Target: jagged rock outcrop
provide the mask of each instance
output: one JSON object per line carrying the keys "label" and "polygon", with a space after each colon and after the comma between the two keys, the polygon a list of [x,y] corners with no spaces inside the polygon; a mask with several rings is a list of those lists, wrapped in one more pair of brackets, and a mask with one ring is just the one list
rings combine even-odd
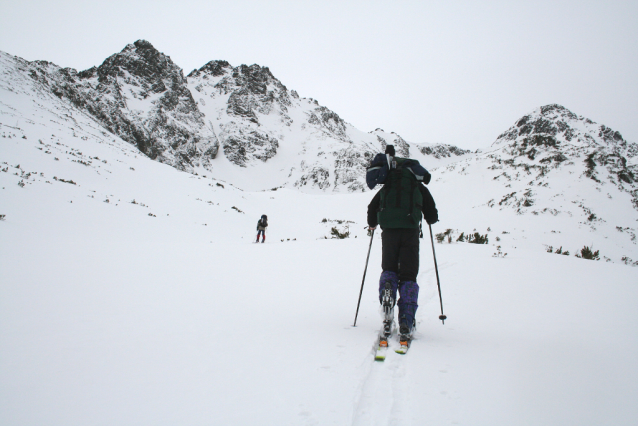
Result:
{"label": "jagged rock outcrop", "polygon": [[143,40],[126,46],[122,51],[108,58],[99,66],[80,72],[67,68],[61,68],[39,60],[32,63],[31,77],[48,85],[57,96],[67,99],[96,118],[106,129],[134,145],[151,158],[171,165],[182,170],[192,171],[195,166],[206,167],[217,154],[220,142],[207,126],[187,86],[181,69],[167,56],[159,52],[149,43]]}
{"label": "jagged rock outcrop", "polygon": [[346,123],[334,112],[325,107],[319,106],[308,112],[308,123],[317,127],[329,137],[334,137],[334,138],[344,142],[351,142],[347,134]]}
{"label": "jagged rock outcrop", "polygon": [[472,152],[471,150],[465,150],[452,145],[446,144],[434,144],[436,145],[421,146],[417,146],[417,148],[423,155],[427,155],[439,159],[447,158],[451,158],[455,156],[462,156],[468,154]]}
{"label": "jagged rock outcrop", "polygon": [[386,145],[394,145],[395,149],[396,155],[403,158],[410,158],[410,145],[400,136],[393,132],[387,133],[382,129],[378,128],[371,132],[375,136],[381,147],[381,152],[385,152]]}
{"label": "jagged rock outcrop", "polygon": [[233,67],[225,61],[211,61],[203,67],[190,73],[188,77],[190,86],[200,98],[200,106],[211,118],[215,117],[220,130],[218,135],[226,157],[235,165],[245,167],[255,160],[264,162],[276,155],[280,143],[272,126],[268,126],[268,116],[278,116],[277,122],[287,127],[293,122],[287,113],[291,104],[290,95],[286,87],[274,77],[268,68],[257,65]]}
{"label": "jagged rock outcrop", "polygon": [[244,125],[232,121],[228,123],[220,125],[221,129],[220,137],[222,141],[223,150],[225,155],[230,162],[242,167],[246,167],[251,159],[266,161],[275,155],[279,146],[278,140],[269,136],[267,133],[254,129],[248,125]]}

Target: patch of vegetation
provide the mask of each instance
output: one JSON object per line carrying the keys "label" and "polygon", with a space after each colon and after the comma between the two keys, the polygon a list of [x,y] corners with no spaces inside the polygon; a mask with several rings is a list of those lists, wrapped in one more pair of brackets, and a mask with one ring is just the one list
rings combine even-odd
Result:
{"label": "patch of vegetation", "polygon": [[75,185],[77,185],[76,182],[75,182],[71,180],[67,180],[60,178],[58,178],[54,176],[54,180],[61,182],[67,183]]}
{"label": "patch of vegetation", "polygon": [[489,240],[488,238],[488,234],[482,235],[478,232],[470,233],[466,236],[463,231],[456,240],[458,242],[465,242],[475,244],[488,244]]}
{"label": "patch of vegetation", "polygon": [[331,228],[331,232],[332,238],[340,239],[344,239],[349,237],[350,234],[348,225],[343,232],[341,232],[336,228],[338,227],[333,227]]}
{"label": "patch of vegetation", "polygon": [[450,243],[452,242],[452,234],[453,230],[448,228],[445,232],[439,233],[435,235],[436,239],[438,243],[442,243],[447,237],[447,242]]}
{"label": "patch of vegetation", "polygon": [[577,253],[575,256],[579,258],[581,258],[591,260],[600,260],[599,254],[599,250],[593,251],[592,250],[593,246],[592,248],[585,246],[580,250],[580,254]]}
{"label": "patch of vegetation", "polygon": [[467,241],[468,243],[479,244],[488,244],[489,240],[488,241],[488,236],[487,234],[483,235],[480,235],[477,231],[473,234],[469,235]]}
{"label": "patch of vegetation", "polygon": [[509,194],[504,196],[499,203],[499,205],[501,205],[506,202],[517,193],[515,192],[513,192]]}
{"label": "patch of vegetation", "polygon": [[562,250],[562,246],[557,249],[555,250],[557,251],[553,251],[553,247],[552,246],[548,246],[547,251],[549,253],[553,253],[557,254],[568,255],[570,254],[568,250],[564,251]]}
{"label": "patch of vegetation", "polygon": [[501,245],[497,246],[497,251],[498,252],[494,253],[492,257],[496,257],[505,258],[507,255],[507,253],[503,253],[501,249]]}
{"label": "patch of vegetation", "polygon": [[630,265],[636,267],[638,267],[638,261],[635,261],[634,263],[633,259],[630,258],[626,256],[622,256],[621,261],[626,265]]}
{"label": "patch of vegetation", "polygon": [[355,223],[355,222],[347,220],[334,220],[323,218],[325,219],[322,219],[321,223],[328,223],[328,222],[332,223],[336,223],[340,225],[345,223],[346,224],[350,224]]}

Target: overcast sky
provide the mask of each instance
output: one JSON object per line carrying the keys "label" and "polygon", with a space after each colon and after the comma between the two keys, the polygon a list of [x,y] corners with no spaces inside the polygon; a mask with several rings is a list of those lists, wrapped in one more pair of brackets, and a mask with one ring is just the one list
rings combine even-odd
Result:
{"label": "overcast sky", "polygon": [[40,59],[81,70],[94,66],[138,39],[146,39],[183,69],[185,74],[213,59],[223,59],[235,66],[242,64],[267,66],[282,83],[303,97],[313,97],[362,131],[378,128],[397,133],[411,142],[447,143],[470,149],[487,147],[520,117],[543,105],[555,103],[618,131],[629,141],[638,143],[638,1],[514,1],[400,1],[211,0],[91,1],[0,0],[0,50],[30,60]]}

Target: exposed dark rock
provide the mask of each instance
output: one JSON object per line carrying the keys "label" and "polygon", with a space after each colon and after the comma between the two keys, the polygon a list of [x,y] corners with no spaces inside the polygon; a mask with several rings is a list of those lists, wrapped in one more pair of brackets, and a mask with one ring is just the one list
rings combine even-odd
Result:
{"label": "exposed dark rock", "polygon": [[222,127],[223,131],[220,135],[225,156],[233,163],[239,166],[244,167],[254,159],[265,162],[276,154],[279,146],[279,141],[264,132],[261,132],[247,125],[238,124],[234,122],[230,122]]}
{"label": "exposed dark rock", "polygon": [[330,174],[329,170],[323,167],[313,167],[310,171],[304,174],[294,185],[296,187],[301,187],[306,186],[309,184],[323,190],[330,188]]}
{"label": "exposed dark rock", "polygon": [[453,156],[461,156],[467,154],[471,152],[470,150],[465,150],[452,145],[442,144],[438,144],[431,146],[417,146],[420,152],[425,155],[430,155],[434,157],[439,159],[444,158],[449,158]]}
{"label": "exposed dark rock", "polygon": [[215,60],[209,62],[205,65],[197,70],[193,70],[187,77],[198,77],[202,74],[206,74],[217,77],[226,74],[228,70],[233,68],[227,61],[219,60]]}
{"label": "exposed dark rock", "polygon": [[347,135],[345,122],[334,112],[323,106],[319,106],[309,113],[308,114],[308,123],[317,127],[328,134],[340,140],[349,142],[350,140]]}
{"label": "exposed dark rock", "polygon": [[[511,167],[524,167],[528,170],[533,170],[535,166],[524,161],[537,162],[550,169],[560,167],[564,164],[581,163],[584,167],[581,175],[603,185],[607,179],[621,190],[632,194],[634,205],[638,205],[636,178],[638,174],[638,167],[627,161],[638,153],[638,145],[625,141],[620,133],[602,125],[598,126],[591,120],[578,116],[562,106],[554,104],[541,107],[533,113],[523,117],[497,139],[493,146],[504,145],[502,153],[513,156],[510,160],[502,160],[499,153],[490,155],[495,163],[493,168],[502,168],[501,164],[507,164]],[[537,180],[545,175],[548,171],[539,167]]]}
{"label": "exposed dark rock", "polygon": [[[140,40],[126,46],[120,53],[110,56],[98,67],[93,67],[79,73],[72,69],[56,67],[41,61],[32,62],[32,77],[50,86],[52,92],[91,114],[107,129],[138,148],[151,158],[166,163],[183,170],[191,170],[196,165],[206,165],[216,155],[219,144],[215,136],[205,126],[203,118],[188,88],[181,69],[171,61],[169,57],[159,52],[147,41]],[[144,111],[131,110],[129,103],[147,100],[151,96]]]}

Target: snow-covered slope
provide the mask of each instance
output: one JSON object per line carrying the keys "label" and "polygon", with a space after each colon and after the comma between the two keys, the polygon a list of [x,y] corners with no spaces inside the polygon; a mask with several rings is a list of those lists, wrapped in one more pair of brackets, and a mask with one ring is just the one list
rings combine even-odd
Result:
{"label": "snow-covered slope", "polygon": [[[171,166],[168,155],[180,150],[168,144],[162,162],[151,160],[138,145],[107,130],[104,120],[50,89],[53,84],[29,75],[36,65],[0,53],[0,424],[90,425],[95,424],[332,424],[601,425],[633,425],[638,415],[638,339],[636,268],[627,265],[636,263],[635,144],[625,142],[620,135],[557,106],[542,107],[516,123],[489,148],[475,155],[450,147],[409,144],[395,134],[382,131],[359,132],[310,101],[289,95],[290,106],[275,96],[266,115],[257,90],[228,102],[248,74],[274,92],[282,90],[263,68],[241,69],[218,63],[185,79],[197,106],[203,127],[191,126],[220,144],[210,168],[191,159],[192,168]],[[373,192],[361,192],[364,142],[375,152],[393,142],[401,154],[419,159],[434,175],[430,187],[442,220],[431,228],[436,235],[450,229],[451,242],[435,243],[447,322],[441,326],[436,279],[427,227],[421,248],[420,293],[416,336],[408,356],[391,353],[385,364],[373,363],[373,345],[380,326],[376,282],[380,272],[381,243],[375,234],[356,328],[351,327],[370,240],[365,231],[365,211]],[[267,150],[235,150],[230,140],[261,131],[278,140],[277,154],[262,162]],[[267,213],[270,223],[266,244],[252,244],[257,219]],[[488,245],[455,242],[461,232],[488,235]],[[573,257],[584,245],[600,251],[601,262]],[[253,97],[260,99],[252,117],[236,118]],[[145,106],[137,124],[154,120]],[[272,121],[287,119],[276,137]],[[204,72],[219,80],[206,87]],[[183,125],[167,118],[164,129]],[[345,239],[331,238],[335,232],[350,235]],[[200,78],[201,93],[190,84]],[[245,167],[231,160],[245,156]]]}
{"label": "snow-covered slope", "polygon": [[[422,242],[417,332],[408,356],[393,354],[382,364],[373,362],[373,345],[380,325],[376,281],[380,273],[381,247],[378,234],[374,238],[356,329],[352,325],[369,241],[365,234],[365,210],[372,193],[310,194],[285,188],[274,191],[244,191],[209,177],[195,176],[149,159],[132,145],[103,131],[91,116],[76,113],[56,97],[44,92],[33,98],[2,89],[0,155],[0,424],[90,425],[95,424],[273,424],[292,425],[447,424],[492,425],[529,424],[632,425],[636,418],[638,335],[636,270],[619,262],[606,263],[549,254],[531,237],[564,216],[517,214],[517,209],[474,206],[473,180],[495,182],[479,159],[436,174],[430,186],[439,206],[442,222],[433,226],[435,234],[449,227],[491,229],[489,245],[457,243],[435,244],[447,323],[440,324],[437,286],[428,238]],[[257,219],[264,213],[271,219],[266,244],[252,244]],[[495,256],[495,235],[502,235],[507,257]],[[350,232],[350,239],[331,239],[331,228]],[[472,179],[457,171],[477,167]],[[583,240],[563,240],[576,248]],[[456,187],[463,196],[454,197],[449,190]]]}

